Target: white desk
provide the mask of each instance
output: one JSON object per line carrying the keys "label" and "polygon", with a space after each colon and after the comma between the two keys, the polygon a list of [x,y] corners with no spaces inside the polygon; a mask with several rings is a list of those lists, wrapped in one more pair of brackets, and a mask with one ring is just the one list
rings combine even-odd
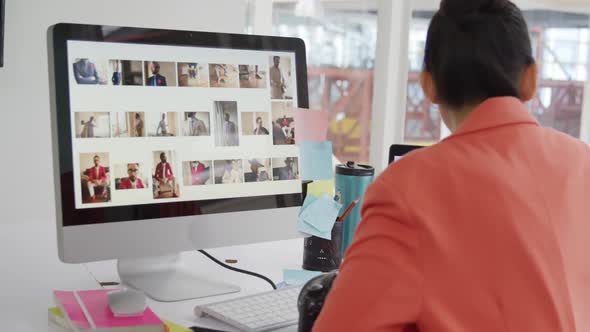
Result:
{"label": "white desk", "polygon": [[[51,220],[41,222],[3,225],[0,226],[0,263],[2,267],[0,274],[0,320],[3,330],[25,332],[38,332],[42,331],[57,332],[62,330],[47,322],[47,308],[55,305],[52,296],[53,289],[70,290],[95,289],[100,287],[96,281],[119,281],[116,271],[115,261],[110,261],[80,265],[70,265],[61,263],[57,255],[56,235],[55,226]],[[239,293],[197,300],[169,303],[150,301],[149,305],[160,317],[187,326],[197,325],[230,331],[234,330],[211,319],[196,318],[193,314],[194,305],[222,300],[269,290],[270,286],[265,281],[224,269],[196,252],[184,254],[189,266],[200,268],[201,272],[240,286],[243,290]],[[282,281],[282,269],[287,268],[300,268],[302,260],[302,239],[218,249],[208,251],[221,260],[228,258],[235,258],[239,260],[237,267],[252,270],[267,276],[277,283]],[[296,327],[291,327],[280,331],[296,331]]]}

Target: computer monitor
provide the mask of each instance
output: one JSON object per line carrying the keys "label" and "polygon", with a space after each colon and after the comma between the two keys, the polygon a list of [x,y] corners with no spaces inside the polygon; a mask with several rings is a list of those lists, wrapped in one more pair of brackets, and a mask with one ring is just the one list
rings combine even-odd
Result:
{"label": "computer monitor", "polygon": [[71,264],[117,258],[120,278],[129,286],[143,290],[155,299],[169,301],[199,297],[234,291],[239,288],[202,278],[182,269],[179,252],[197,249],[297,238],[302,236],[296,230],[297,215],[302,202],[297,147],[294,143],[294,108],[308,106],[305,46],[301,39],[244,35],[69,24],[56,24],[49,29],[48,34],[58,244],[60,260]]}

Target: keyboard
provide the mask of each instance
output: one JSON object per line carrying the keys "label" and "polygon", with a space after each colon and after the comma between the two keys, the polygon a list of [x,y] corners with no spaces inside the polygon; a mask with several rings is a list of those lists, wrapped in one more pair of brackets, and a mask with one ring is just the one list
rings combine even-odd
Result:
{"label": "keyboard", "polygon": [[195,307],[195,314],[198,316],[209,316],[226,323],[240,330],[250,332],[258,332],[269,331],[297,324],[299,316],[297,302],[302,286],[285,288],[243,297],[221,302],[202,305]]}

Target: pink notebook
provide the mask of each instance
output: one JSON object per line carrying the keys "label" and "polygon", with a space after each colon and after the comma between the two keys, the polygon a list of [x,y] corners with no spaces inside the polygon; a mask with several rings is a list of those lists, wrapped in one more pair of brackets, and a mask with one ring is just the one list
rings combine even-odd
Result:
{"label": "pink notebook", "polygon": [[72,291],[54,291],[55,302],[66,317],[75,331],[98,331],[121,332],[133,332],[137,331],[148,332],[164,332],[165,328],[164,323],[155,315],[151,309],[147,308],[142,316],[134,317],[115,317],[110,309],[107,300],[107,293],[114,290],[104,289],[99,290],[76,291],[80,302]]}

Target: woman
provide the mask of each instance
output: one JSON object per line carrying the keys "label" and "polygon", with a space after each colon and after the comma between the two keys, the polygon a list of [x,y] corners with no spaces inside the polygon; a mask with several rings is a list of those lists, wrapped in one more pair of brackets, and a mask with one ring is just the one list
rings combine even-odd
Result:
{"label": "woman", "polygon": [[536,93],[537,67],[534,63],[527,26],[519,9],[507,0],[443,0],[429,27],[421,84],[427,97],[440,107],[442,118],[453,134],[439,144],[415,152],[390,166],[369,188],[362,211],[362,221],[313,331],[347,331],[496,332],[500,331],[573,332],[590,331],[590,261],[587,256],[590,251],[590,147],[554,130],[540,127],[525,105]]}

